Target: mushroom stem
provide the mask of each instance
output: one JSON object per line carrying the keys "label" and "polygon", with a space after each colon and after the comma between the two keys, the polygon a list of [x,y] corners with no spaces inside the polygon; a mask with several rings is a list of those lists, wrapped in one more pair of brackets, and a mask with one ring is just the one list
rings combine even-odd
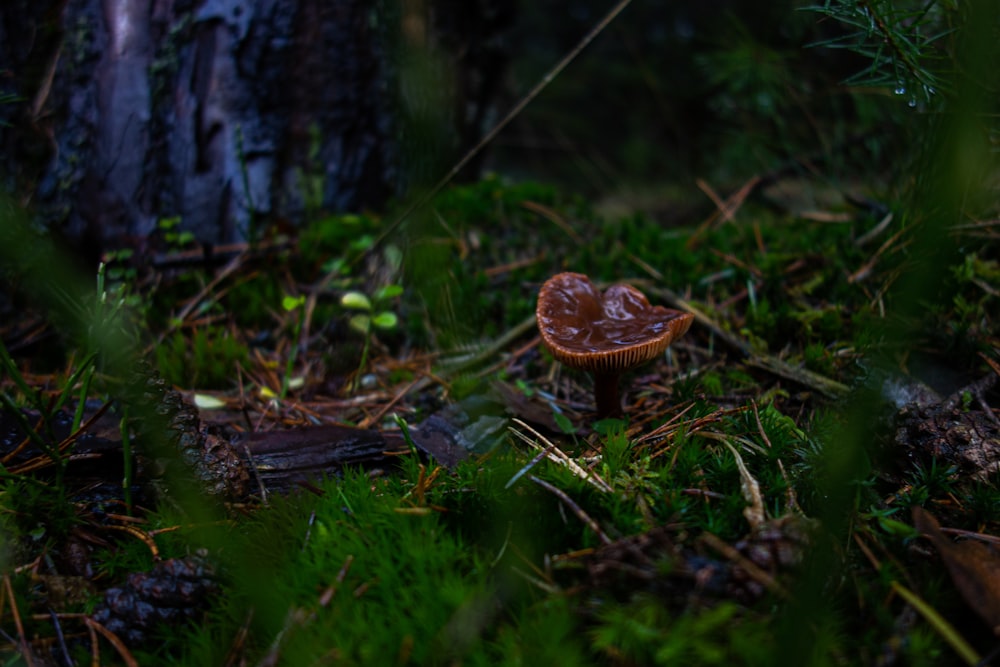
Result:
{"label": "mushroom stem", "polygon": [[594,371],[593,376],[597,418],[619,417],[623,415],[619,390],[620,373],[600,372]]}

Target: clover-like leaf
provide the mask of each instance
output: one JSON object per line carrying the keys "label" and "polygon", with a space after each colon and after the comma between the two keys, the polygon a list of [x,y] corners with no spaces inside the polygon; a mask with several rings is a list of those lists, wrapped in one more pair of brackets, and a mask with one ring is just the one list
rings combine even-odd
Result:
{"label": "clover-like leaf", "polygon": [[372,323],[377,327],[383,329],[392,329],[396,327],[398,323],[398,319],[395,313],[387,311],[380,313],[373,318]]}
{"label": "clover-like leaf", "polygon": [[305,296],[303,295],[296,296],[285,295],[282,300],[282,307],[286,312],[290,312],[302,306],[305,302]]}
{"label": "clover-like leaf", "polygon": [[352,291],[344,294],[341,298],[340,302],[342,306],[352,309],[370,311],[372,308],[371,302],[365,294],[357,291]]}
{"label": "clover-like leaf", "polygon": [[350,327],[363,334],[369,334],[371,327],[371,319],[368,315],[362,314],[352,316],[349,322]]}
{"label": "clover-like leaf", "polygon": [[400,285],[391,284],[382,287],[376,290],[373,296],[375,301],[382,301],[388,299],[393,298],[402,294],[403,289]]}

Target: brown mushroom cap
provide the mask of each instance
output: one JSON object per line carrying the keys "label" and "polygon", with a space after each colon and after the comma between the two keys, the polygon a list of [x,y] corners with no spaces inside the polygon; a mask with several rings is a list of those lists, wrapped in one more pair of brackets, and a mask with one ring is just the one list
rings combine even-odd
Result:
{"label": "brown mushroom cap", "polygon": [[585,275],[567,272],[558,274],[546,281],[539,292],[536,313],[539,330],[546,345],[557,360],[574,368],[602,373],[621,373],[651,360],[664,352],[670,343],[687,332],[694,318],[691,314],[659,306],[652,306],[640,291],[630,285],[613,285],[602,294]]}

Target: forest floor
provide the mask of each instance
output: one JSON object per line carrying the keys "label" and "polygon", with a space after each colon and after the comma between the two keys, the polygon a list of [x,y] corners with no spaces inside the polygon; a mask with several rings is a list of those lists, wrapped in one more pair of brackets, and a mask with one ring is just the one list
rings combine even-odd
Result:
{"label": "forest floor", "polygon": [[[975,664],[997,646],[1000,515],[996,316],[1000,285],[995,218],[937,230],[899,214],[902,205],[850,184],[835,188],[801,176],[750,181],[725,193],[700,183],[707,196],[683,226],[635,214],[600,215],[590,203],[537,184],[512,184],[495,177],[448,189],[394,230],[391,215],[324,216],[300,231],[205,255],[167,220],[158,247],[109,257],[96,293],[61,301],[40,270],[13,278],[5,308],[0,455],[0,620],[6,664],[66,664],[93,659],[108,664],[783,664]],[[585,273],[599,286],[631,283],[654,303],[694,314],[692,328],[660,357],[623,379],[624,417],[596,420],[591,377],[554,361],[533,319],[540,285],[562,271]],[[955,249],[930,283],[915,283],[923,251],[936,244]]]}

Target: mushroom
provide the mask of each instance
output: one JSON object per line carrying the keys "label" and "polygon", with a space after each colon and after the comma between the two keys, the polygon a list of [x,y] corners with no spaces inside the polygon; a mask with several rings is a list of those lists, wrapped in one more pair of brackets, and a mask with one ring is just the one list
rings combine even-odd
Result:
{"label": "mushroom", "polygon": [[593,376],[596,408],[598,417],[618,416],[622,413],[619,392],[619,379],[624,372],[644,364],[664,352],[670,343],[687,332],[694,318],[692,314],[659,306],[651,306],[645,296],[636,288],[623,284],[612,285],[602,294],[584,274],[565,272],[554,276],[544,283],[539,292],[536,313],[537,324],[543,340],[555,359],[568,366],[590,372]]}

